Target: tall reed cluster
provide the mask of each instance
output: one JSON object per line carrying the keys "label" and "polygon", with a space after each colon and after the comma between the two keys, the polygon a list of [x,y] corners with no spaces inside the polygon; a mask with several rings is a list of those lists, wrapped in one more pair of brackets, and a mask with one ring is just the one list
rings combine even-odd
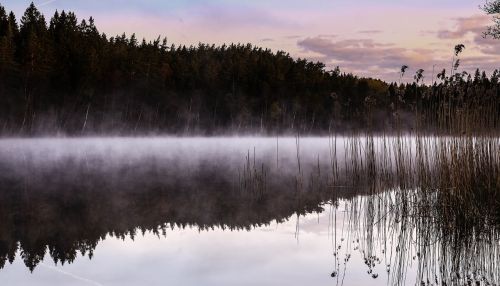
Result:
{"label": "tall reed cluster", "polygon": [[378,276],[382,271],[375,272],[375,264],[384,262],[384,270],[393,285],[405,285],[410,265],[416,265],[418,282],[422,285],[497,285],[500,281],[500,273],[497,268],[500,262],[500,138],[492,136],[450,136],[446,137],[424,136],[369,137],[352,137],[347,142],[344,171],[339,173],[334,171],[334,178],[345,177],[336,180],[349,181],[353,190],[357,190],[358,194],[347,200],[346,215],[349,219],[347,230],[350,236],[357,238],[356,248],[361,252],[369,266],[368,273]]}

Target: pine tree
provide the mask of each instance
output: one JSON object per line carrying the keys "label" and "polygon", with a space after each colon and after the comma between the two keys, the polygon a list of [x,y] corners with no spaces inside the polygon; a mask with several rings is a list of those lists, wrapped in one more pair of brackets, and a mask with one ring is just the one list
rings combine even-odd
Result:
{"label": "pine tree", "polygon": [[[16,46],[15,42],[18,32],[17,24],[15,18],[14,14],[11,12],[8,17],[4,8],[0,5],[0,81],[5,80],[3,81],[11,80],[16,67],[15,56]],[[7,83],[3,83],[4,86]]]}
{"label": "pine tree", "polygon": [[44,59],[47,59],[47,54],[48,50],[47,43],[47,29],[44,16],[40,13],[32,2],[21,19],[20,32],[20,39],[21,61],[26,65],[27,69],[28,77],[37,72],[42,70]]}

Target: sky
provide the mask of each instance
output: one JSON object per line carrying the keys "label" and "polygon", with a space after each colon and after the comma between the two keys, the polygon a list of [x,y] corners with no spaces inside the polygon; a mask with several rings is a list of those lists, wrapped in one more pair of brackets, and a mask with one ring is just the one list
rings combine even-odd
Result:
{"label": "sky", "polygon": [[[130,0],[41,0],[34,2],[48,18],[57,10],[74,11],[80,19],[93,16],[100,31],[110,36],[124,33],[128,35],[135,33],[139,38],[154,39],[161,35],[168,38],[169,43],[188,45],[202,43],[216,44],[229,43],[250,43],[276,51],[283,50],[296,58],[304,58],[325,63],[328,70],[338,66],[342,71],[389,81],[398,81],[400,68],[403,64],[410,66],[405,81],[411,80],[415,71],[421,68],[425,70],[425,82],[430,83],[437,73],[445,68],[449,71],[452,65],[454,45],[462,43],[467,47],[460,57],[462,65],[459,70],[473,71],[478,68],[489,73],[500,66],[500,40],[484,39],[482,33],[491,22],[491,17],[484,14],[479,8],[486,0],[313,0]],[[8,10],[13,10],[19,18],[31,0],[2,0],[1,4]]]}

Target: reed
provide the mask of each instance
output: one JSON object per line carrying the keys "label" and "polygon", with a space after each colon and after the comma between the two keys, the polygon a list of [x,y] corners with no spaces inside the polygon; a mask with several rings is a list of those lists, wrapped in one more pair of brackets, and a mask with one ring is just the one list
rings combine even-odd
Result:
{"label": "reed", "polygon": [[433,137],[417,135],[410,137],[358,137],[349,139],[345,174],[352,178],[353,186],[362,186],[363,191],[349,201],[349,216],[352,220],[346,233],[354,233],[361,242],[358,246],[368,268],[367,272],[377,278],[380,273],[374,271],[375,264],[382,260],[387,266],[386,270],[391,285],[404,285],[407,280],[407,270],[413,264],[417,264],[419,285],[497,285],[500,281],[500,276],[497,270],[500,260],[500,245],[499,241],[500,225],[500,137],[482,136]]}

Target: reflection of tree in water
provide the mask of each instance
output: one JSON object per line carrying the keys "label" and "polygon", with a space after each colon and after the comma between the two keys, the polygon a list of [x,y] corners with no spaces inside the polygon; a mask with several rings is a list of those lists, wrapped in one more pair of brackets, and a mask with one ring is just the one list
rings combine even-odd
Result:
{"label": "reflection of tree in water", "polygon": [[[170,181],[169,184],[155,185],[148,180],[136,181],[136,185],[122,184],[118,181],[111,183],[97,174],[82,173],[82,178],[67,179],[66,174],[70,171],[62,169],[40,170],[38,176],[46,178],[45,184],[35,183],[3,180],[0,185],[0,266],[4,266],[6,261],[12,262],[18,249],[27,267],[32,270],[43,260],[47,247],[50,255],[56,263],[73,262],[79,253],[92,257],[92,252],[100,241],[108,235],[123,238],[127,236],[133,238],[142,232],[151,231],[160,235],[166,232],[167,225],[176,228],[196,227],[202,230],[208,230],[218,227],[230,230],[246,230],[268,224],[274,221],[282,222],[296,212],[302,214],[321,211],[320,203],[323,199],[323,194],[312,191],[297,201],[297,193],[294,189],[294,183],[280,183],[280,188],[275,184],[269,184],[269,189],[264,193],[256,193],[236,187],[234,180],[228,180],[216,170],[207,169],[206,172],[193,175],[189,181]],[[51,174],[60,174],[56,178]]]}
{"label": "reflection of tree in water", "polygon": [[[500,216],[500,156],[498,139],[478,139],[464,138],[441,140],[426,138],[418,138],[412,142],[396,139],[386,139],[377,143],[370,139],[353,139],[345,145],[347,152],[342,160],[332,156],[328,168],[318,162],[317,168],[304,168],[296,174],[271,172],[269,168],[247,157],[236,178],[224,175],[230,171],[201,166],[199,171],[191,173],[188,177],[174,175],[165,180],[163,173],[152,167],[135,172],[123,169],[104,176],[76,164],[67,163],[56,169],[36,170],[32,178],[16,179],[2,171],[0,187],[0,266],[13,261],[18,249],[27,267],[33,270],[46,254],[47,248],[54,262],[73,262],[79,253],[91,257],[96,245],[108,235],[122,238],[135,236],[147,231],[162,235],[171,227],[181,228],[196,227],[205,230],[220,228],[231,230],[247,230],[275,221],[282,222],[296,213],[303,214],[323,211],[323,202],[332,202],[335,208],[345,205],[345,219],[342,228],[332,227],[333,244],[336,263],[332,275],[340,283],[343,278],[343,265],[347,265],[353,252],[359,252],[364,259],[368,274],[374,278],[388,276],[392,284],[403,284],[408,278],[408,266],[417,267],[417,281],[423,285],[438,284],[445,285],[496,284],[500,282],[499,264],[500,254],[499,234]],[[335,217],[331,223],[339,223]]]}

